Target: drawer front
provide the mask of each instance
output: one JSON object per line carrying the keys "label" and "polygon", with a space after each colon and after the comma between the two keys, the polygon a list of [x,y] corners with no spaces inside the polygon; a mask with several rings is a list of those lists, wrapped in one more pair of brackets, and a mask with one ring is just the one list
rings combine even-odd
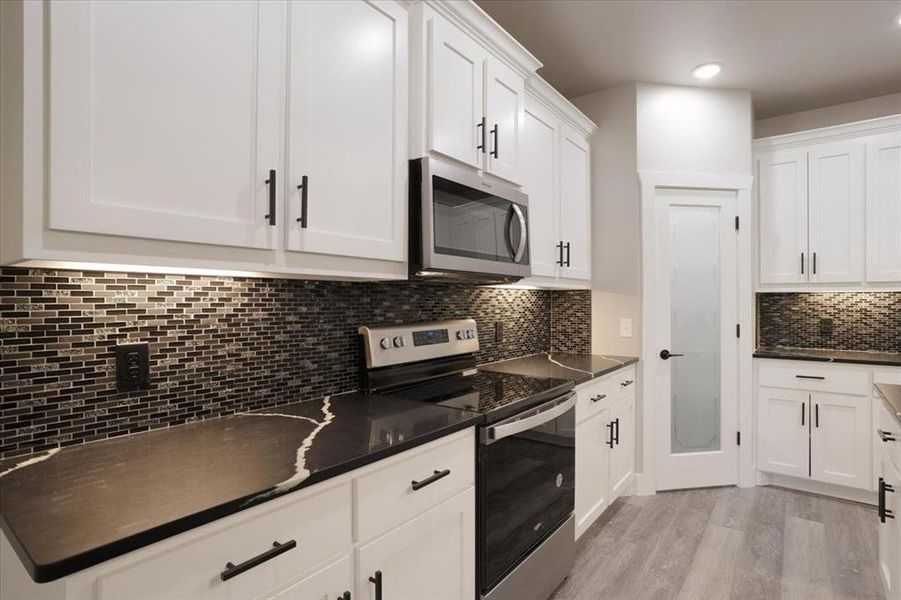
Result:
{"label": "drawer front", "polygon": [[875,443],[877,447],[882,446],[890,458],[895,468],[901,471],[901,426],[898,421],[891,413],[889,409],[881,398],[877,397],[873,400],[876,407],[876,416],[875,423],[876,434]]}
{"label": "drawer front", "polygon": [[798,366],[760,366],[758,373],[759,386],[796,389],[856,395],[869,395],[869,374],[865,371],[846,370],[838,368],[825,368],[798,362]]}
{"label": "drawer front", "polygon": [[590,418],[608,408],[616,395],[614,392],[615,382],[609,378],[587,382],[577,388],[576,422],[580,423]]}
{"label": "drawer front", "polygon": [[[181,534],[195,540],[140,562],[102,576],[98,580],[99,598],[103,600],[177,599],[244,599],[258,597],[292,581],[309,569],[346,552],[351,543],[351,484],[346,483],[268,512],[265,505],[249,510],[240,523],[226,529],[206,534],[201,529]],[[293,540],[296,546],[225,581],[220,576],[229,562],[238,565],[274,549],[273,542],[288,543]]]}
{"label": "drawer front", "polygon": [[430,443],[422,448],[411,451],[414,455],[402,459],[356,479],[355,507],[358,527],[357,540],[364,541],[385,531],[434,506],[475,483],[475,441],[474,429],[469,429],[461,436],[453,436]]}
{"label": "drawer front", "polygon": [[635,366],[631,366],[615,373],[610,377],[613,384],[613,391],[614,395],[617,399],[624,398],[634,393],[637,386],[637,380],[636,376],[637,372]]}

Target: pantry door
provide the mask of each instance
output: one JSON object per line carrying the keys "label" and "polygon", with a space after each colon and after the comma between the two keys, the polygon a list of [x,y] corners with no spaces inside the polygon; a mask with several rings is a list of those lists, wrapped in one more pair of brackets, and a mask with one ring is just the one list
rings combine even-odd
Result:
{"label": "pantry door", "polygon": [[739,458],[736,440],[738,405],[737,270],[736,193],[732,191],[658,188],[656,193],[657,283],[657,355],[647,359],[658,361],[659,374],[654,402],[658,415],[658,490],[737,484]]}

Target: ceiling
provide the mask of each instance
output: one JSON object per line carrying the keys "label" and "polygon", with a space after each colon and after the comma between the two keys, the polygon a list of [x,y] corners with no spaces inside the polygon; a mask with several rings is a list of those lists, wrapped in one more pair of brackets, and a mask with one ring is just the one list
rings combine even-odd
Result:
{"label": "ceiling", "polygon": [[[845,0],[706,1],[698,0],[641,1],[559,0],[475,0],[479,5],[545,64],[539,73],[567,97],[575,97],[631,81],[637,81],[747,89],[752,92],[756,118],[764,118],[897,92],[901,92],[901,1]],[[705,84],[691,76],[691,69],[708,60],[724,63],[722,74]]]}

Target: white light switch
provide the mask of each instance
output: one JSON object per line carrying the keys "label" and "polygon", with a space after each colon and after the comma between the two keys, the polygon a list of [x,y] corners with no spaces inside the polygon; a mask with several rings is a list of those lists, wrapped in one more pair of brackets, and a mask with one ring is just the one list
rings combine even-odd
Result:
{"label": "white light switch", "polygon": [[633,324],[631,318],[621,318],[619,327],[620,329],[620,337],[625,338],[631,338],[633,335]]}

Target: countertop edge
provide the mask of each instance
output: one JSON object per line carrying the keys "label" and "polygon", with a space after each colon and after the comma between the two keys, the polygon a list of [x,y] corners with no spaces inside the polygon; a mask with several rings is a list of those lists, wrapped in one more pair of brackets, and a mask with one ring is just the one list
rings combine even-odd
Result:
{"label": "countertop edge", "polygon": [[881,388],[879,383],[874,383],[874,388],[876,391],[878,396],[883,403],[898,423],[901,427],[901,409],[895,406],[890,402]]}
{"label": "countertop edge", "polygon": [[830,357],[811,355],[790,355],[774,351],[763,350],[759,351],[755,350],[751,357],[755,358],[771,360],[785,360],[811,362],[831,363],[842,364],[856,364],[873,366],[896,367],[901,367],[901,361],[885,360],[881,360],[876,358],[870,359],[863,357],[858,358],[840,357]]}
{"label": "countertop edge", "polygon": [[[395,455],[475,426],[484,420],[484,415],[473,413],[471,417],[421,436],[356,458],[315,473],[289,490],[263,497],[271,488],[227,502],[193,514],[75,555],[66,559],[46,564],[38,564],[30,557],[5,519],[0,518],[0,526],[32,580],[39,584],[51,582],[204,525],[286,496]],[[255,498],[260,498],[255,502],[249,502]]]}

